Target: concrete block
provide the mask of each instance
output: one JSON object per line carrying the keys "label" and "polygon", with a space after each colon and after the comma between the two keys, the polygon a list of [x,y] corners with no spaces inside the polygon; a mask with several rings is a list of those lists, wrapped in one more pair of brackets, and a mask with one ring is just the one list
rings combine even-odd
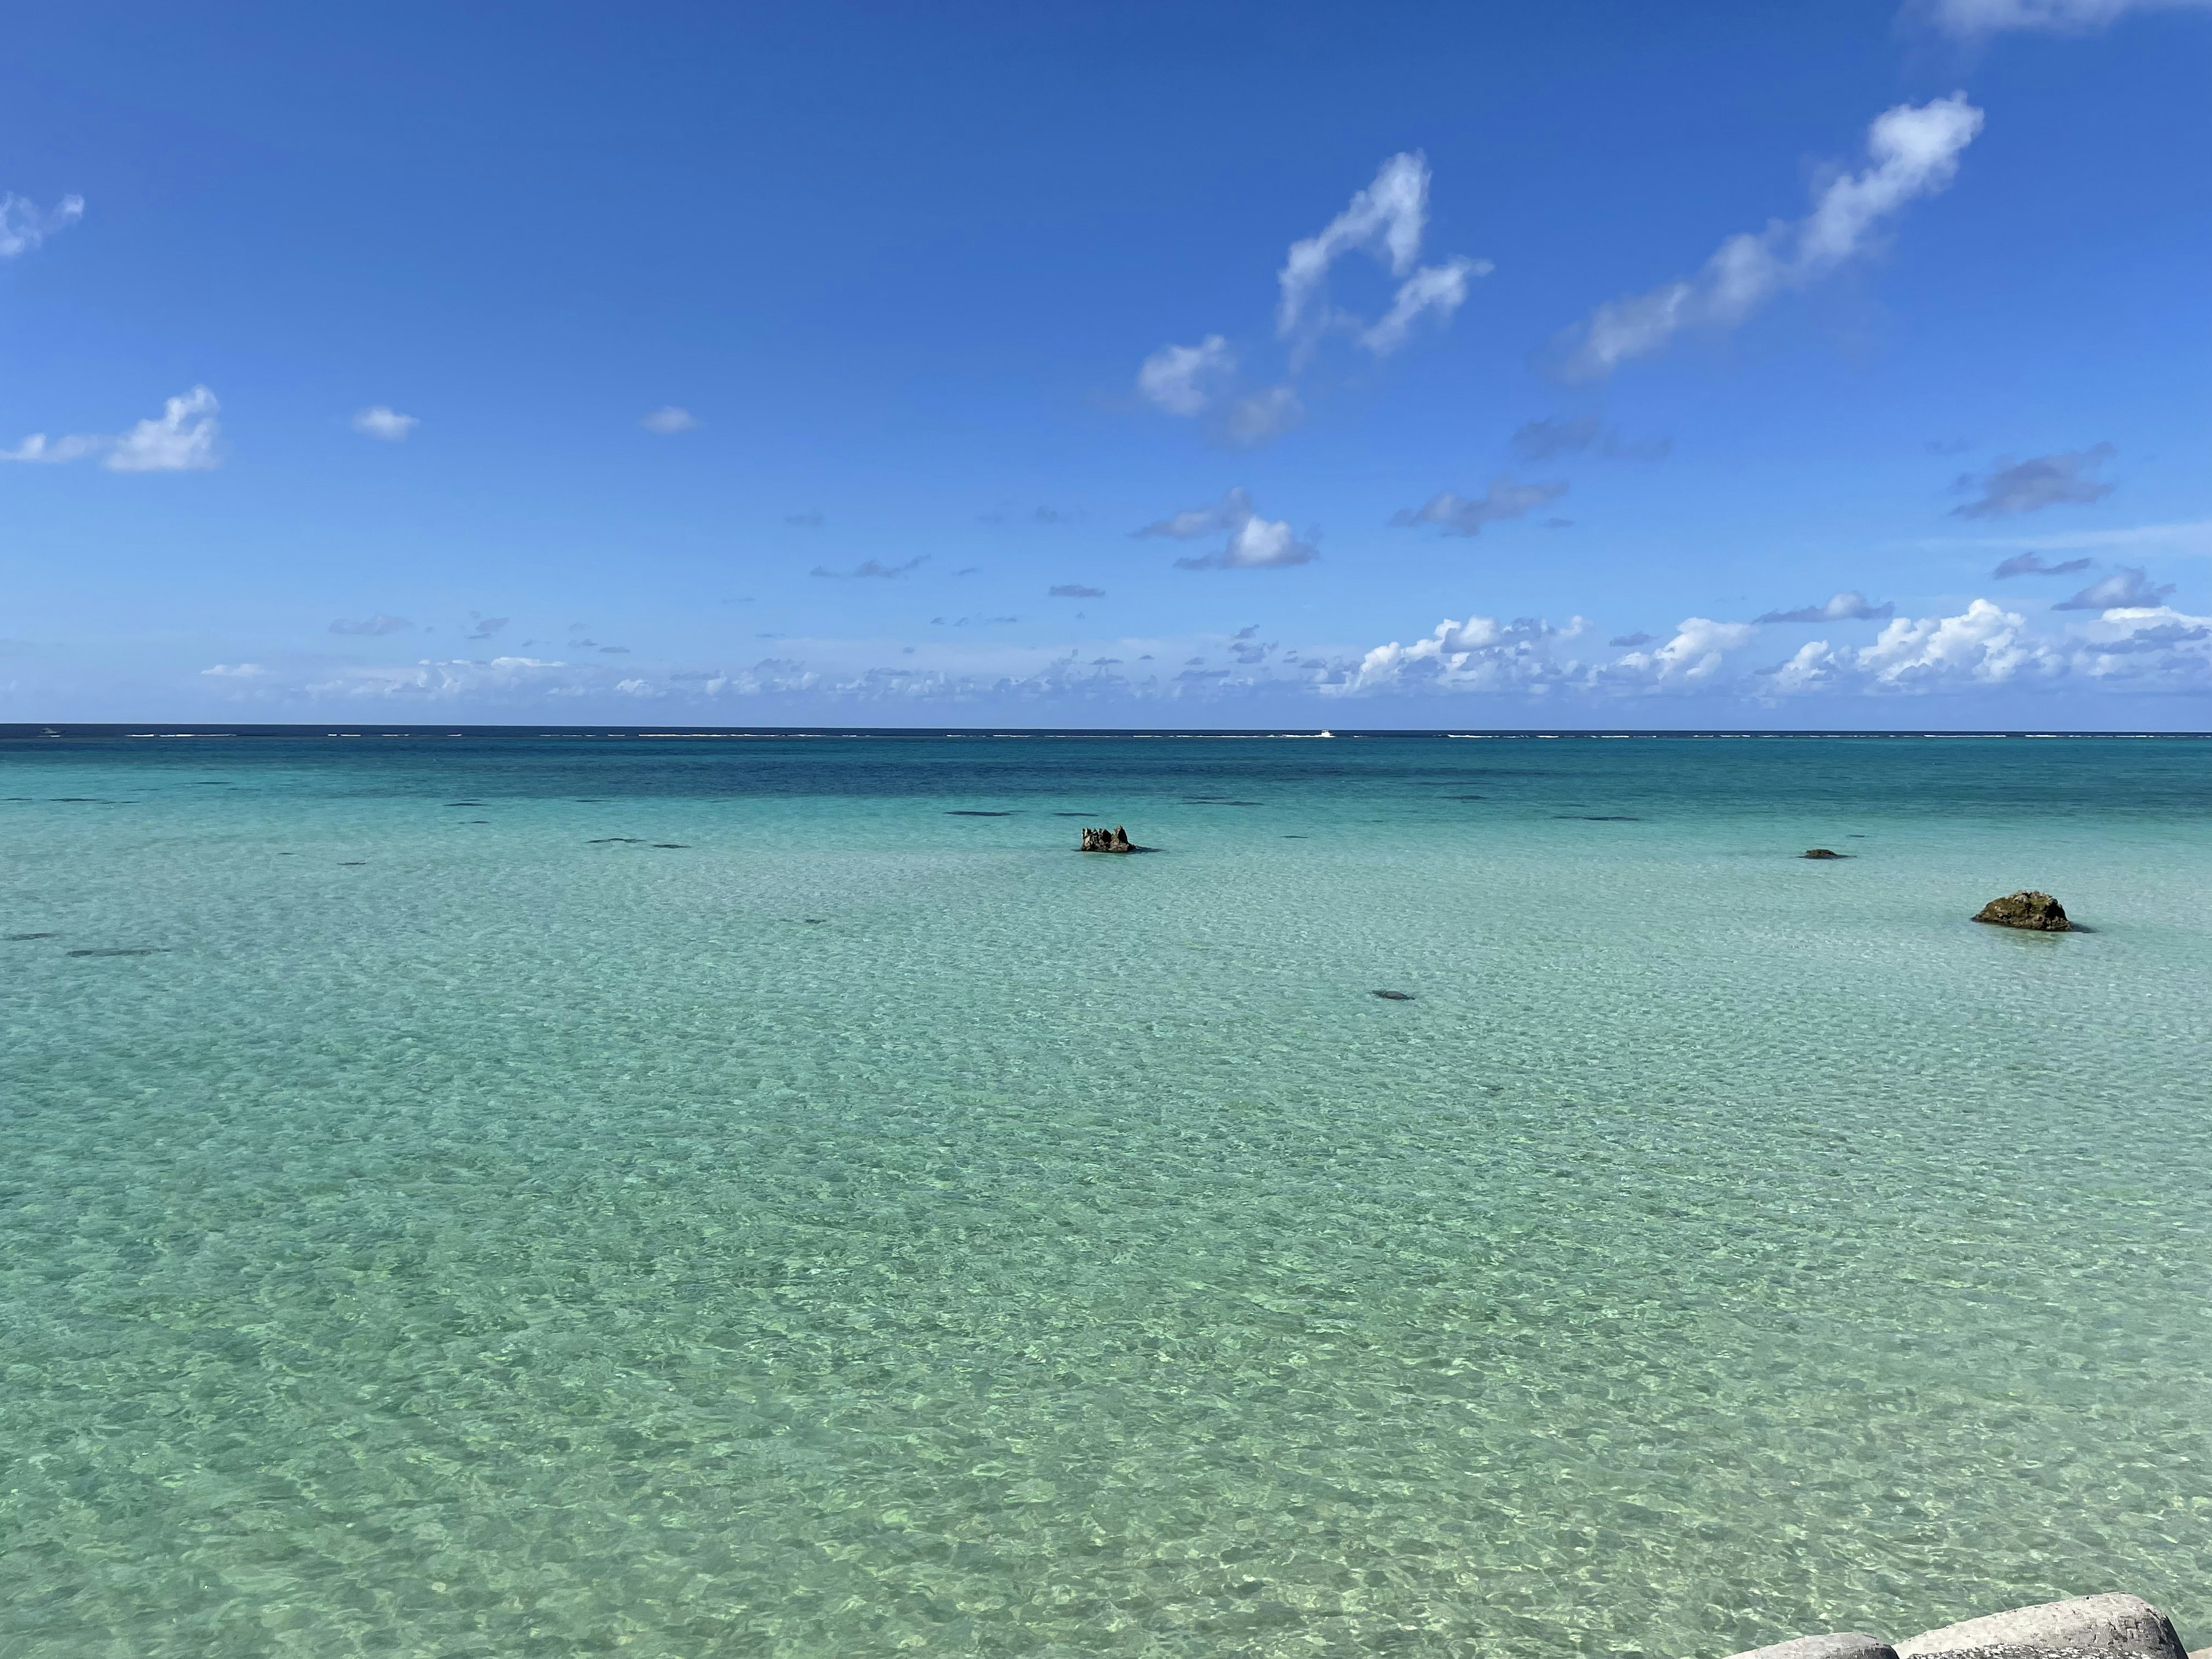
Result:
{"label": "concrete block", "polygon": [[1802,1637],[1736,1656],[1732,1659],[1898,1659],[1893,1649],[1876,1637],[1862,1633],[1850,1632]]}
{"label": "concrete block", "polygon": [[2187,1659],[2172,1625],[2160,1612],[2139,1598],[2124,1595],[2102,1595],[2031,1607],[1958,1623],[1908,1638],[1894,1644],[1899,1659],[1938,1659],[1938,1656],[2063,1654],[2095,1656],[2097,1659]]}

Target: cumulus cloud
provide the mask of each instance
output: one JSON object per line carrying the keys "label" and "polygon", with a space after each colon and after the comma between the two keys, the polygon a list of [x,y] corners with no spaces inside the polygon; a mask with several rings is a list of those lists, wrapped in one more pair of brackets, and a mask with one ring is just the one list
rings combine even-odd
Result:
{"label": "cumulus cloud", "polygon": [[1219,502],[1181,512],[1132,532],[1139,538],[1162,537],[1187,541],[1226,532],[1226,540],[1222,548],[1205,556],[1180,558],[1175,562],[1182,568],[1266,568],[1304,564],[1318,556],[1315,545],[1295,536],[1287,521],[1269,521],[1257,515],[1248,491],[1237,486],[1228,490]]}
{"label": "cumulus cloud", "polygon": [[640,424],[648,430],[657,434],[672,434],[690,431],[696,428],[699,422],[689,410],[678,406],[668,405],[656,410],[641,417]]}
{"label": "cumulus cloud", "polygon": [[1753,625],[1692,617],[1679,623],[1675,635],[1655,648],[1633,650],[1596,671],[1601,679],[1618,686],[1636,685],[1655,688],[1705,685],[1717,678],[1729,653],[1754,638]]}
{"label": "cumulus cloud", "polygon": [[0,259],[11,259],[39,247],[47,237],[80,221],[86,204],[82,197],[73,194],[64,196],[52,211],[41,211],[33,202],[11,193],[0,194]]}
{"label": "cumulus cloud", "polygon": [[1953,509],[1954,516],[1977,518],[2008,515],[2039,510],[2054,505],[2093,503],[2110,495],[2114,486],[2094,476],[2117,453],[2112,444],[2100,443],[2083,451],[2060,453],[2020,460],[2001,455],[1986,476],[1961,475],[1956,488],[1981,491],[1978,498]]}
{"label": "cumulus cloud", "polygon": [[404,441],[419,423],[417,417],[399,413],[387,406],[377,405],[362,409],[353,416],[350,423],[356,433],[387,441]]}
{"label": "cumulus cloud", "polygon": [[1769,675],[1777,691],[1796,693],[1820,690],[1925,690],[1952,687],[1998,684],[2063,672],[2063,653],[2028,633],[2024,617],[1978,598],[1962,612],[1948,617],[1892,620],[1872,645],[1854,649],[1818,641],[1809,643]]}
{"label": "cumulus cloud", "polygon": [[1786,611],[1771,611],[1754,619],[1759,623],[1799,623],[1850,620],[1886,620],[1894,617],[1894,604],[1871,605],[1863,595],[1855,591],[1838,592],[1824,603]]}
{"label": "cumulus cloud", "polygon": [[1561,644],[1579,630],[1579,619],[1563,630],[1537,618],[1522,617],[1510,622],[1472,614],[1463,621],[1444,620],[1426,637],[1405,645],[1395,641],[1367,652],[1348,679],[1322,690],[1339,696],[1419,690],[1470,692],[1523,691],[1546,688],[1571,676],[1576,665],[1560,656]]}
{"label": "cumulus cloud", "polygon": [[1577,381],[1603,379],[1626,361],[1655,352],[1685,327],[1720,331],[1737,325],[1782,291],[1805,286],[1874,246],[1881,224],[1912,200],[1942,191],[1954,178],[1960,155],[1982,128],[1984,113],[1960,93],[1919,106],[1898,105],[1877,117],[1868,130],[1868,167],[1835,177],[1817,192],[1810,212],[1796,221],[1772,221],[1762,232],[1738,234],[1722,244],[1698,276],[1600,306],[1584,322],[1554,343],[1554,359],[1562,377]]}
{"label": "cumulus cloud", "polygon": [[342,618],[332,620],[328,630],[334,635],[380,636],[407,629],[413,625],[407,618],[379,613],[364,619],[356,620]]}
{"label": "cumulus cloud", "polygon": [[1195,346],[1167,345],[1144,361],[1136,380],[1139,392],[1167,413],[1188,419],[1203,414],[1216,394],[1233,379],[1237,367],[1237,357],[1223,335],[1211,334]]}
{"label": "cumulus cloud", "polygon": [[2079,35],[2103,28],[2130,11],[2212,9],[2212,0],[1934,0],[1921,9],[1936,27],[1960,39],[1974,42],[2008,30]]}
{"label": "cumulus cloud", "polygon": [[1527,422],[1516,429],[1510,442],[1516,454],[1532,465],[1562,457],[1595,453],[1605,459],[1661,459],[1671,453],[1671,440],[1664,437],[1630,441],[1592,415],[1571,418],[1545,417]]}
{"label": "cumulus cloud", "polygon": [[163,415],[142,420],[123,435],[78,434],[51,440],[44,434],[31,434],[11,450],[0,450],[0,460],[28,463],[64,463],[98,454],[107,470],[126,472],[209,470],[220,465],[218,401],[208,388],[200,385],[184,395],[166,399]]}
{"label": "cumulus cloud", "polygon": [[1048,591],[1048,596],[1059,598],[1085,599],[1103,598],[1106,596],[1105,590],[1077,584],[1064,584],[1052,586]]}
{"label": "cumulus cloud", "polygon": [[915,556],[898,564],[887,566],[875,558],[867,559],[849,571],[833,570],[820,565],[814,567],[811,573],[813,576],[830,579],[894,580],[903,579],[927,561],[928,555]]}
{"label": "cumulus cloud", "polygon": [[1481,498],[1466,499],[1450,491],[1441,491],[1419,508],[1402,508],[1393,514],[1388,522],[1395,527],[1437,525],[1448,535],[1471,537],[1478,535],[1485,526],[1518,519],[1566,493],[1567,483],[1556,481],[1519,485],[1509,473],[1494,478]]}
{"label": "cumulus cloud", "polygon": [[2073,574],[2089,568],[2094,562],[2087,556],[2056,562],[2050,562],[2039,552],[2027,551],[2003,559],[1994,569],[1992,574],[1995,579],[2002,580],[2026,574]]}
{"label": "cumulus cloud", "polygon": [[2103,611],[2114,609],[2156,607],[2174,591],[2173,585],[2153,585],[2141,568],[2124,567],[2051,607],[2056,611]]}

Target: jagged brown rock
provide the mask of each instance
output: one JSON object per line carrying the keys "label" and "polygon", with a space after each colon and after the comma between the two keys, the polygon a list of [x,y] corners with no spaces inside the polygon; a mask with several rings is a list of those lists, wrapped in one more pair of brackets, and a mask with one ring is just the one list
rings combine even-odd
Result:
{"label": "jagged brown rock", "polygon": [[1110,830],[1102,828],[1083,828],[1079,850],[1085,852],[1096,852],[1127,854],[1138,850],[1129,840],[1123,827],[1117,825]]}
{"label": "jagged brown rock", "polygon": [[2035,931],[2070,931],[2072,926],[2062,905],[2048,893],[2025,890],[1991,901],[1972,918],[1977,922]]}

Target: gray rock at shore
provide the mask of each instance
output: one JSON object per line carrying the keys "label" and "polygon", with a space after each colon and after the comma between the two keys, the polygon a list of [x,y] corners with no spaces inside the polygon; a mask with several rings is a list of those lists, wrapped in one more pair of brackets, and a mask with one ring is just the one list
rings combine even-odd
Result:
{"label": "gray rock at shore", "polygon": [[1085,828],[1081,830],[1080,851],[1127,854],[1138,850],[1128,839],[1124,828],[1117,825],[1110,830],[1102,828]]}
{"label": "gray rock at shore", "polygon": [[1857,1632],[1802,1637],[1735,1656],[1733,1659],[1899,1659],[1894,1650],[1878,1638]]}
{"label": "gray rock at shore", "polygon": [[2107,1594],[2030,1607],[1944,1626],[1896,1644],[1898,1659],[2045,1659],[2060,1655],[2094,1656],[2094,1659],[2188,1659],[2171,1622],[2154,1607],[2132,1595]]}
{"label": "gray rock at shore", "polygon": [[1807,860],[1838,860],[1847,856],[1831,849],[1821,848],[1815,848],[1805,851],[1801,856]]}
{"label": "gray rock at shore", "polygon": [[2071,925],[2063,907],[2052,896],[2040,891],[2024,890],[1990,902],[1972,918],[1978,922],[2034,931],[2071,931]]}

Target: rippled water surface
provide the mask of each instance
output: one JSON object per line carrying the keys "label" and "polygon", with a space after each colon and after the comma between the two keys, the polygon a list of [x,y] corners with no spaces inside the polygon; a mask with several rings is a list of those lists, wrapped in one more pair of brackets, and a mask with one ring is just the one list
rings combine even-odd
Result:
{"label": "rippled water surface", "polygon": [[[2127,1588],[2166,1606],[2192,1646],[2212,1639],[2212,747],[2184,741],[364,738],[0,743],[0,1654],[115,1659],[250,1656],[1719,1655],[1811,1628],[1913,1629],[2051,1595]],[[2093,933],[2026,936],[1967,922],[1983,900],[2023,885],[2052,890]],[[1082,823],[1124,824],[1154,855],[1079,855]]]}

